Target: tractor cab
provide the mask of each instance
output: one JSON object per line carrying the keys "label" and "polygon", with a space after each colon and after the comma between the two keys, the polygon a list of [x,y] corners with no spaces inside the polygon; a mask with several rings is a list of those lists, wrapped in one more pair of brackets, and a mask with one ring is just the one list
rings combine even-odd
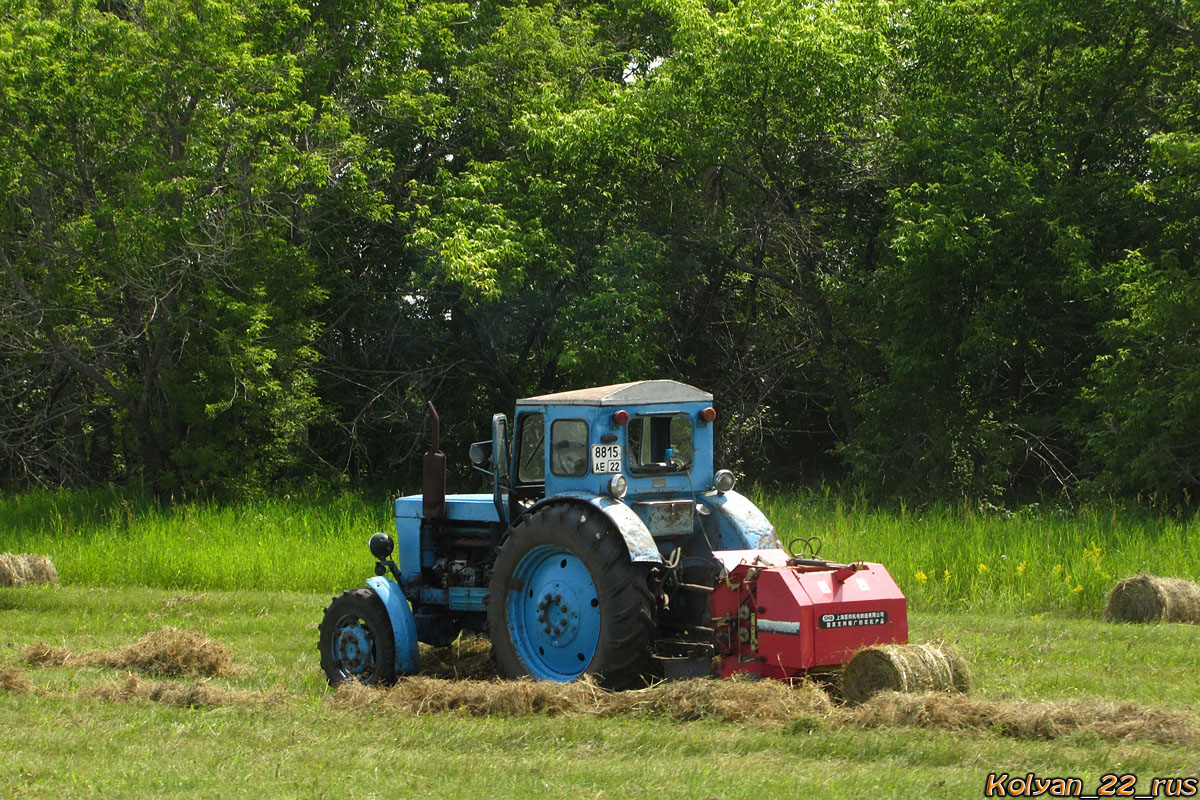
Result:
{"label": "tractor cab", "polygon": [[[493,421],[493,440],[473,446],[475,465],[492,476],[496,506],[510,522],[547,497],[610,497],[631,502],[646,498],[696,494],[713,488],[713,422],[716,417],[711,394],[674,381],[660,379],[522,398],[517,402],[510,457],[507,445],[508,418],[498,414]],[[662,521],[648,518],[646,523],[657,525]]]}

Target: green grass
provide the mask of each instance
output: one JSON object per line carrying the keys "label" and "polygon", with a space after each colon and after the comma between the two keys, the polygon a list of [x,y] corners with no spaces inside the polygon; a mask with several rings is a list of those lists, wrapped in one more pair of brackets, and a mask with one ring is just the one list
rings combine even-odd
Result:
{"label": "green grass", "polygon": [[1056,609],[1095,617],[1103,607],[1106,594],[1118,580],[1142,572],[1200,580],[1200,528],[1195,517],[1183,519],[1153,514],[1136,508],[1085,506],[1073,510],[1032,508],[1013,513],[998,508],[984,512],[967,505],[919,510],[881,509],[829,495],[754,495],[784,541],[817,535],[823,540],[822,556],[834,560],[867,560],[884,564],[908,597],[910,608],[949,611],[964,610],[1034,613]]}
{"label": "green grass", "polygon": [[[849,730],[820,724],[784,731],[713,722],[675,723],[661,719],[564,717],[474,718],[454,714],[419,718],[375,710],[344,711],[330,707],[315,655],[316,624],[328,596],[309,593],[252,591],[187,593],[147,588],[63,588],[0,590],[0,667],[19,667],[44,695],[0,695],[0,795],[7,797],[357,797],[676,797],[751,798],[817,796],[830,798],[979,796],[988,771],[1081,776],[1090,789],[1105,772],[1134,772],[1146,778],[1200,774],[1200,755],[1192,748],[1133,742],[1103,742],[1084,732],[1054,741],[1017,741],[992,733],[966,735],[919,729]],[[1108,698],[1200,713],[1200,685],[1193,679],[1200,631],[1191,625],[1115,626],[1054,612],[1046,616],[917,612],[912,618],[914,639],[946,638],[959,646],[975,669],[978,697],[1051,700]],[[31,669],[21,663],[22,648],[40,639],[78,651],[120,646],[167,624],[204,631],[228,646],[242,674],[214,682],[232,688],[283,692],[288,701],[279,707],[182,709],[146,702],[115,703],[93,699],[90,688],[121,675],[104,667]]]}
{"label": "green grass", "polygon": [[[962,734],[916,729],[851,730],[819,722],[781,731],[712,722],[677,723],[649,718],[405,716],[378,710],[340,710],[331,706],[316,655],[316,625],[331,593],[361,583],[371,567],[364,543],[371,532],[391,528],[388,499],[352,495],[271,500],[240,506],[186,502],[164,507],[130,492],[96,491],[75,493],[32,492],[0,499],[0,550],[47,553],[59,568],[64,586],[0,590],[0,668],[16,668],[35,682],[37,695],[0,693],[0,797],[424,797],[751,798],[813,796],[828,798],[980,796],[988,771],[1083,777],[1090,790],[1106,772],[1159,776],[1198,775],[1200,758],[1193,748],[1136,742],[1107,742],[1085,732],[1052,741],[1017,741],[994,733]],[[1200,560],[1194,522],[1085,508],[1069,514],[1043,511],[977,513],[966,507],[916,511],[875,509],[831,496],[757,498],[785,538],[820,535],[827,558],[880,560],[910,597],[912,640],[944,639],[958,646],[973,666],[977,696],[990,699],[1117,700],[1200,714],[1200,683],[1195,682],[1200,626],[1113,626],[1097,619],[1104,594],[1116,578],[1141,570],[1196,578]],[[98,667],[37,669],[23,665],[22,650],[39,639],[77,652],[118,647],[165,625],[202,630],[231,648],[238,675],[213,681],[228,688],[282,693],[287,702],[273,707],[182,709],[146,701],[113,702],[96,699],[94,687],[121,677],[115,670]]]}
{"label": "green grass", "polygon": [[191,502],[163,506],[133,492],[95,490],[83,492],[31,492],[0,499],[0,550],[49,554],[65,584],[105,586],[146,586],[182,589],[229,589],[254,588],[284,591],[332,591],[361,584],[374,565],[365,545],[371,533],[381,530],[395,532],[387,500],[343,493],[326,497],[275,498],[242,505]]}
{"label": "green grass", "polygon": [[[1141,571],[1200,580],[1200,537],[1196,518],[1182,520],[1133,509],[1087,506],[1072,511],[1035,509],[1014,513],[998,510],[983,513],[968,506],[934,508],[920,511],[884,509],[822,493],[787,493],[753,494],[784,540],[817,535],[823,540],[822,556],[837,560],[868,560],[884,563],[906,594],[912,609],[934,611],[1000,611],[1030,613],[1061,609],[1087,616],[1097,616],[1114,582]],[[373,531],[394,529],[388,498],[342,493],[326,497],[278,498],[234,506],[194,502],[163,506],[130,492],[97,490],[86,492],[29,492],[0,499],[0,550],[50,554],[66,584],[208,590],[252,588],[283,591],[334,591],[361,584],[373,565],[364,543]]]}

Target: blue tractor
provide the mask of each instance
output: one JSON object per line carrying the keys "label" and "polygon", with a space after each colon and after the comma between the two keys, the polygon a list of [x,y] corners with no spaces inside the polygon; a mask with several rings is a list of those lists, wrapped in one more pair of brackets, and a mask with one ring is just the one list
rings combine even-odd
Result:
{"label": "blue tractor", "polygon": [[[465,630],[488,635],[500,675],[568,682],[588,673],[609,688],[626,688],[659,678],[712,673],[715,656],[726,656],[733,672],[760,661],[758,631],[742,630],[756,620],[753,608],[714,619],[710,603],[715,587],[730,593],[728,607],[740,609],[730,570],[753,563],[752,579],[764,568],[796,566],[798,557],[784,552],[771,524],[750,500],[734,491],[733,473],[714,469],[713,395],[672,380],[649,380],[519,399],[511,425],[504,413],[492,417],[491,440],[471,445],[470,462],[489,477],[491,494],[445,494],[445,456],[439,451],[437,415],[430,405],[434,445],[425,456],[423,493],[395,500],[396,541],[380,532],[368,543],[377,564],[366,588],[350,590],[332,600],[319,629],[321,664],[329,682],[387,683],[418,670],[418,642],[446,646]],[[799,569],[860,569],[810,560]]]}

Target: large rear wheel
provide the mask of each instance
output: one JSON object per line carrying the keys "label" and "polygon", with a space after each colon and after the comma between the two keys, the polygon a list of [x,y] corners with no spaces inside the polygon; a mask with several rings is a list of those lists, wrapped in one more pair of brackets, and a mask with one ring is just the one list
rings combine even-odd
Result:
{"label": "large rear wheel", "polygon": [[651,646],[655,635],[654,600],[648,585],[649,566],[633,563],[619,534],[601,510],[565,502],[544,507],[519,521],[498,553],[490,584],[488,607],[489,629],[500,674],[509,678],[531,676],[538,679],[567,682],[591,673],[611,689],[644,684],[654,674]]}

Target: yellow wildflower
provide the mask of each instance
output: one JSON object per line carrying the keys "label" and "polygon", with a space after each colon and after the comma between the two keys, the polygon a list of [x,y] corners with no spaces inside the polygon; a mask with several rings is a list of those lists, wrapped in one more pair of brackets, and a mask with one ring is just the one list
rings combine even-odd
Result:
{"label": "yellow wildflower", "polygon": [[1023,575],[1026,569],[1027,564],[1024,560],[1017,566],[1016,571],[1017,575]]}
{"label": "yellow wildflower", "polygon": [[978,563],[978,573],[982,574],[988,571],[986,564],[982,563]]}
{"label": "yellow wildflower", "polygon": [[1061,573],[1063,569],[1063,565],[1060,563],[1053,566],[1053,571],[1056,575]]}
{"label": "yellow wildflower", "polygon": [[928,580],[928,576],[922,571],[917,571],[915,578],[918,583],[924,584]]}
{"label": "yellow wildflower", "polygon": [[948,570],[944,570],[944,575],[943,577],[944,581],[949,581],[951,578],[951,574],[949,570],[947,569]]}

